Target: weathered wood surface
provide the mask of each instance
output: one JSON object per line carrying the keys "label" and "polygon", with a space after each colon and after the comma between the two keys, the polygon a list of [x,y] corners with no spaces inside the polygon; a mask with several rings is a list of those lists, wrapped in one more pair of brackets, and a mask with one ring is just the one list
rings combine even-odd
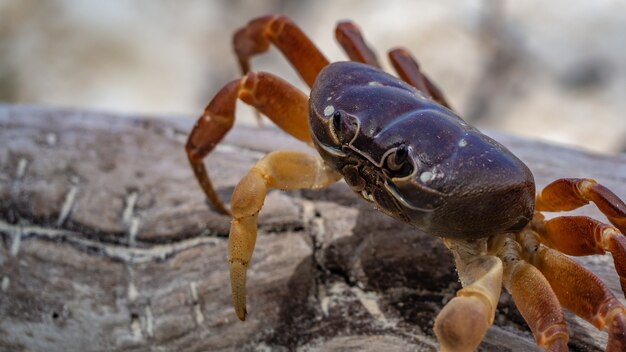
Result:
{"label": "weathered wood surface", "polygon": [[[188,118],[141,118],[63,109],[0,105],[0,351],[184,351],[273,350],[329,351],[336,350],[393,351],[436,350],[431,326],[437,313],[459,287],[450,256],[439,240],[378,214],[370,205],[358,200],[342,182],[320,192],[271,192],[260,216],[260,232],[249,275],[249,320],[239,323],[231,307],[226,259],[226,247],[229,219],[210,211],[190,171],[182,147],[193,120]],[[626,157],[595,155],[503,135],[494,135],[530,165],[540,187],[556,177],[594,177],[626,198]],[[271,149],[306,149],[277,130],[237,127],[206,162],[223,197],[227,197],[251,163]],[[486,351],[534,351],[534,341],[507,293],[503,293],[494,324],[480,348]],[[572,351],[602,351],[607,336],[568,313]],[[619,285],[609,256],[579,259],[619,294]],[[591,206],[581,212],[600,216]]]}

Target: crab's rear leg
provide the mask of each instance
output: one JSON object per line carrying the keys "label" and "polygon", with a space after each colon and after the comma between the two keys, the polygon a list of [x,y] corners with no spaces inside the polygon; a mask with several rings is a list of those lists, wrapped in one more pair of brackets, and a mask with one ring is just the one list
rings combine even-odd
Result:
{"label": "crab's rear leg", "polygon": [[542,272],[563,306],[600,329],[607,329],[609,336],[606,351],[626,351],[626,309],[599,278],[571,259],[555,250],[537,244],[532,236],[522,234],[521,241],[526,249],[529,261]]}
{"label": "crab's rear leg", "polygon": [[544,228],[539,223],[538,232],[557,249],[567,251],[567,247],[578,246],[581,253],[573,255],[601,254],[606,250],[610,251],[613,257],[616,270],[619,276],[623,292],[626,294],[626,238],[623,234],[626,230],[626,205],[620,198],[607,188],[591,179],[580,179],[573,178],[557,180],[548,185],[537,195],[536,206],[536,211],[563,211],[572,210],[592,202],[596,205],[599,209],[617,229],[607,226],[588,218],[575,218],[555,219],[548,222],[549,226]]}
{"label": "crab's rear leg", "polygon": [[388,54],[390,60],[395,69],[403,80],[415,87],[434,100],[438,103],[450,109],[452,109],[450,105],[440,89],[421,71],[418,63],[406,49],[402,48],[398,48],[390,51]]}
{"label": "crab's rear leg", "polygon": [[[477,257],[467,263],[455,253],[457,268],[463,287],[452,300],[445,305],[435,320],[434,329],[442,351],[473,351],[477,348],[493,321],[496,307],[501,292],[503,268],[501,260],[494,256],[483,256]],[[454,245],[450,248],[455,252]]]}
{"label": "crab's rear leg", "polygon": [[620,198],[607,188],[592,179],[588,179],[569,178],[567,179],[559,179],[546,186],[538,195],[536,201],[536,211],[565,211],[572,210],[587,204],[592,201],[612,224],[618,228],[622,233],[626,232],[626,205]]}
{"label": "crab's rear leg", "polygon": [[310,88],[318,74],[329,62],[308,37],[288,17],[281,15],[269,15],[252,20],[247,25],[236,32],[233,39],[233,45],[243,73],[250,72],[250,60],[252,56],[265,52],[269,49],[270,44],[274,44],[283,54]]}
{"label": "crab's rear leg", "polygon": [[341,175],[326,166],[321,158],[300,152],[278,151],[269,154],[253,166],[245,177],[239,182],[234,191],[231,204],[232,218],[228,249],[228,261],[230,269],[232,296],[234,308],[239,319],[245,320],[246,314],[246,271],[252,255],[256,239],[257,227],[257,216],[263,205],[268,189],[275,188],[283,190],[296,189],[316,189],[324,187],[340,179]]}
{"label": "crab's rear leg", "polygon": [[353,22],[347,21],[342,21],[336,26],[335,35],[337,40],[352,61],[364,63],[376,67],[380,67],[375,53],[366,43],[358,27]]}
{"label": "crab's rear leg", "polygon": [[310,142],[310,136],[307,119],[308,99],[303,93],[280,78],[267,73],[249,73],[242,78],[231,82],[222,88],[207,106],[203,114],[196,123],[187,141],[186,150],[193,171],[204,192],[216,209],[225,215],[229,213],[215,191],[204,164],[203,160],[231,128],[234,122],[236,102],[238,98],[250,105],[267,116],[282,129],[301,141]]}
{"label": "crab's rear leg", "polygon": [[564,216],[551,219],[545,222],[540,219],[533,221],[533,227],[540,236],[541,241],[565,254],[576,256],[582,256],[598,254],[605,254],[606,251],[610,252],[613,258],[615,269],[620,279],[622,291],[626,294],[626,237],[616,228],[591,218],[584,216]]}
{"label": "crab's rear leg", "polygon": [[[410,54],[406,49],[399,48],[389,51],[389,59],[402,80],[410,84],[440,104],[449,108],[451,108],[442,92],[425,74],[420,71],[418,63]],[[381,67],[374,51],[368,46],[359,29],[355,24],[349,21],[342,21],[337,25],[335,33],[338,41],[351,60],[367,64],[376,67]]]}

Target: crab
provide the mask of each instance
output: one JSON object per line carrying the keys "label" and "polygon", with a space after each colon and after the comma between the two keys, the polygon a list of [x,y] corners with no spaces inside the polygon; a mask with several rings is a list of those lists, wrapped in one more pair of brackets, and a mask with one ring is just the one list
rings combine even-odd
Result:
{"label": "crab", "polygon": [[[356,25],[346,20],[336,26],[336,37],[352,61],[330,63],[298,26],[286,16],[270,15],[252,20],[234,34],[234,47],[244,76],[226,84],[213,98],[193,128],[186,144],[187,156],[200,186],[217,211],[232,216],[228,247],[233,307],[239,319],[246,319],[246,274],[256,241],[257,217],[269,189],[320,189],[343,179],[354,192],[386,214],[442,239],[453,255],[462,288],[441,310],[434,323],[434,331],[442,351],[472,351],[478,346],[492,323],[502,287],[507,289],[535,337],[537,345],[548,351],[566,351],[569,338],[563,315],[563,306],[608,334],[607,351],[626,351],[626,308],[597,277],[568,257],[611,253],[622,288],[626,293],[626,205],[610,190],[591,179],[558,179],[536,194],[534,178],[528,167],[505,147],[468,124],[455,113],[438,87],[421,71],[417,62],[407,50],[400,48],[389,51],[389,58],[400,78],[382,71],[373,51],[369,48]],[[319,155],[292,151],[273,151],[256,163],[234,189],[229,211],[216,194],[203,161],[234,124],[237,99],[252,106],[293,137],[315,148]],[[309,97],[282,79],[272,74],[250,72],[250,58],[268,50],[271,44],[280,50],[311,89]],[[546,221],[542,213],[573,210],[590,202],[594,203],[612,225],[584,216],[560,216]]]}

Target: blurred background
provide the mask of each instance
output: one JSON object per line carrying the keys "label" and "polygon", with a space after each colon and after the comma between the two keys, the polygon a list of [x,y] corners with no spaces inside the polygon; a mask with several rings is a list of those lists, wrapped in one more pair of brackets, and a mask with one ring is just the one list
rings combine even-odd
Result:
{"label": "blurred background", "polygon": [[[618,153],[626,151],[626,2],[620,0],[571,1],[455,0],[436,1],[366,0],[305,1],[269,0],[179,1],[67,0],[0,0],[0,102],[45,104],[156,116],[166,114],[197,116],[219,88],[239,74],[231,46],[232,32],[256,16],[271,13],[285,13],[294,19],[332,61],[346,59],[334,40],[334,26],[339,19],[350,19],[356,22],[387,68],[386,53],[392,47],[405,46],[413,52],[426,72],[438,83],[460,115],[480,128],[503,131],[606,153]],[[302,88],[307,89],[275,49],[253,61],[253,69],[276,73]],[[240,108],[237,123],[256,123],[250,109]]]}

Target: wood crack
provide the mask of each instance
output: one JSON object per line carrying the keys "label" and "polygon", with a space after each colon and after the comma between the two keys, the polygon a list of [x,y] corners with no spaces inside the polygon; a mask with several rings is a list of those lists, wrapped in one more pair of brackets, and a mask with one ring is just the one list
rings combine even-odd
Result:
{"label": "wood crack", "polygon": [[81,234],[77,232],[34,225],[13,225],[1,220],[0,221],[0,232],[9,236],[11,240],[11,253],[16,255],[19,249],[19,244],[26,238],[31,238],[46,240],[51,240],[70,244],[84,249],[93,250],[103,255],[123,262],[135,264],[158,260],[163,260],[183,251],[199,246],[209,245],[213,246],[223,242],[223,239],[214,237],[195,237],[166,244],[162,244],[152,245],[147,248],[140,248],[104,243],[89,239],[83,238]]}

